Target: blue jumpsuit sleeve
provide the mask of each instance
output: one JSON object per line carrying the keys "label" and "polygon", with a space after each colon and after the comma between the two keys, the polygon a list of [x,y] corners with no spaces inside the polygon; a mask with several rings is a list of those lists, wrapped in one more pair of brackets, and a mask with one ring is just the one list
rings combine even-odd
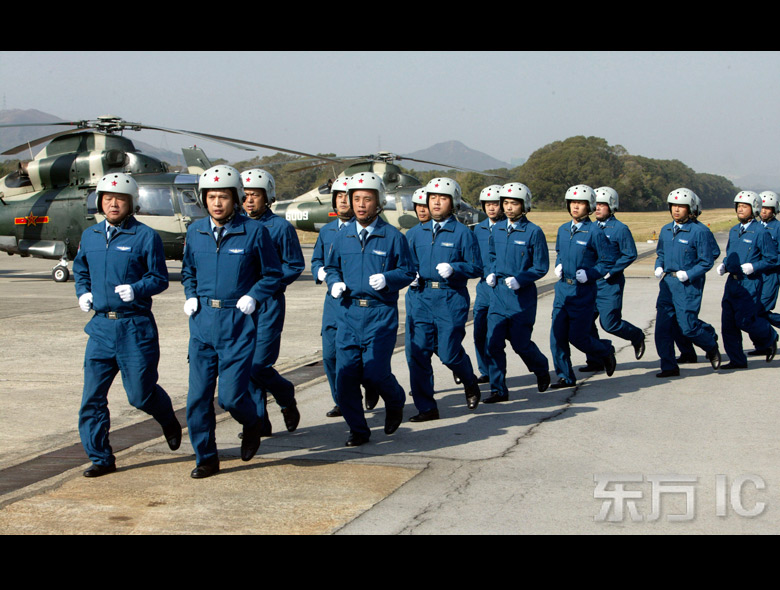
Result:
{"label": "blue jumpsuit sleeve", "polygon": [[[91,292],[91,282],[88,261],[83,249],[79,248],[77,255],[74,260],[73,266],[76,294],[77,298],[80,298],[83,294]],[[85,241],[83,233],[82,237],[81,244]]]}
{"label": "blue jumpsuit sleeve", "polygon": [[703,276],[711,269],[714,264],[714,260],[712,256],[712,250],[710,240],[706,232],[702,231],[695,232],[696,260],[694,265],[688,269],[680,269],[687,273],[689,281],[693,281]]}
{"label": "blue jumpsuit sleeve", "polygon": [[627,226],[621,226],[618,230],[618,235],[615,239],[614,242],[617,247],[617,258],[610,273],[614,274],[623,271],[635,261],[637,257],[637,249],[632,234]]}
{"label": "blue jumpsuit sleeve", "polygon": [[616,259],[616,250],[611,244],[604,233],[600,231],[592,234],[593,245],[597,254],[597,262],[595,266],[591,268],[584,269],[589,280],[596,280],[604,276],[611,271]]}
{"label": "blue jumpsuit sleeve", "polygon": [[664,268],[664,241],[662,238],[664,229],[662,229],[659,235],[656,247],[656,254],[657,256],[654,268]]}
{"label": "blue jumpsuit sleeve", "polygon": [[544,277],[550,269],[549,256],[547,243],[544,234],[541,229],[535,228],[532,237],[533,258],[531,268],[521,272],[515,277],[521,287],[528,285]]}
{"label": "blue jumpsuit sleeve", "polygon": [[464,260],[460,262],[452,262],[451,265],[453,269],[453,278],[465,279],[478,278],[483,276],[482,258],[477,239],[473,232],[467,228],[462,233],[462,247],[461,249]]}
{"label": "blue jumpsuit sleeve", "polygon": [[492,232],[491,233],[488,240],[488,261],[487,265],[484,269],[483,276],[487,277],[488,276],[495,273],[496,250],[494,238]]}
{"label": "blue jumpsuit sleeve", "polygon": [[282,277],[281,284],[286,287],[295,281],[302,273],[305,267],[305,263],[302,251],[298,237],[294,227],[287,221],[282,219],[284,229],[282,233],[282,237],[280,246],[281,250],[281,257]]}
{"label": "blue jumpsuit sleeve", "polygon": [[162,240],[158,233],[152,230],[148,234],[144,241],[144,251],[147,269],[143,276],[137,281],[131,284],[132,289],[137,297],[148,298],[165,291],[169,285],[169,280],[167,267],[165,261],[164,250]]}
{"label": "blue jumpsuit sleeve", "polygon": [[325,265],[326,277],[325,281],[330,289],[336,282],[344,282],[342,273],[340,251],[340,245],[343,240],[344,233],[340,232],[331,244],[325,256]]}
{"label": "blue jumpsuit sleeve", "polygon": [[399,232],[393,241],[394,268],[384,273],[386,284],[386,288],[390,291],[399,291],[410,284],[416,278],[416,266],[407,239]]}
{"label": "blue jumpsuit sleeve", "polygon": [[324,267],[325,261],[324,243],[322,237],[322,229],[318,235],[318,236],[312,252],[311,263],[311,271],[316,284],[322,283],[318,280],[319,269]]}
{"label": "blue jumpsuit sleeve", "polygon": [[776,245],[768,230],[763,230],[757,235],[760,254],[760,261],[753,263],[754,272],[764,272],[771,269],[778,264],[778,251]]}
{"label": "blue jumpsuit sleeve", "polygon": [[259,260],[261,277],[251,288],[247,294],[254,298],[257,301],[263,301],[271,297],[279,290],[283,276],[282,266],[281,264],[269,232],[262,224],[256,224],[258,227],[258,234],[255,243],[255,250]]}

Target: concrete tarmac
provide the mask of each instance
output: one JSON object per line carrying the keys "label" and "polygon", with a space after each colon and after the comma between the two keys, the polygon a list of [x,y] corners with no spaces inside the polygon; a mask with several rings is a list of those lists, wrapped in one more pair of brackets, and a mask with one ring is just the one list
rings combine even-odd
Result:
{"label": "concrete tarmac", "polygon": [[[631,343],[613,338],[618,364],[614,376],[578,372],[577,387],[537,393],[535,379],[512,349],[507,351],[510,401],[467,410],[462,388],[435,356],[434,369],[441,420],[416,424],[407,419],[416,412],[409,397],[403,425],[392,435],[383,434],[384,404],[367,413],[373,429],[371,443],[353,449],[344,446],[348,431],[343,419],[324,416],[334,403],[321,370],[319,331],[325,287],[314,284],[308,269],[287,291],[287,316],[278,368],[295,381],[302,420],[296,432],[286,432],[278,406],[269,406],[274,431],[250,463],[239,460],[240,426],[223,412],[218,419],[217,436],[222,470],[204,481],[189,478],[195,459],[187,435],[178,451],[170,452],[155,422],[128,405],[119,377],[110,391],[111,440],[117,455],[117,473],[92,480],[80,475],[89,464],[76,431],[88,315],[78,309],[73,281],[55,284],[49,276],[53,261],[2,256],[0,269],[0,533],[7,534],[523,534],[770,534],[780,529],[780,452],[776,425],[780,422],[777,381],[780,358],[767,364],[763,357],[750,357],[748,370],[714,372],[700,351],[698,364],[682,365],[679,378],[658,379],[659,361],[652,338],[658,282],[653,276],[654,244],[637,244],[644,256],[628,269],[623,316],[647,334],[647,352],[636,361]],[[187,353],[188,330],[178,262],[170,261],[170,289],[155,298],[154,311],[161,337],[160,384],[169,392],[183,424],[188,374]],[[548,359],[553,273],[538,284],[541,292],[533,338]],[[725,278],[709,271],[700,317],[720,331],[720,304]],[[394,373],[408,393],[408,372],[402,345],[393,357]],[[463,344],[475,363],[471,325]],[[584,354],[572,348],[574,370],[584,364]],[[725,234],[717,236],[725,251]]]}

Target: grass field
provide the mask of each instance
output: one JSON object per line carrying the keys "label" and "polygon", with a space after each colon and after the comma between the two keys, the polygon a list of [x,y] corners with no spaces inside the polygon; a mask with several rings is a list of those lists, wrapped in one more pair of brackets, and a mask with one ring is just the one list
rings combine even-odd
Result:
{"label": "grass field", "polygon": [[[668,211],[658,212],[618,212],[617,218],[628,225],[636,242],[642,242],[657,239],[657,233],[663,226],[672,220]],[[554,242],[560,224],[572,220],[566,211],[532,211],[528,216],[529,220],[540,226],[549,242]],[[724,208],[720,209],[705,210],[700,217],[700,221],[705,224],[714,232],[727,230],[737,222],[734,209]],[[297,231],[301,244],[315,244],[317,236],[316,232]],[[595,221],[595,217],[591,215],[591,220]]]}

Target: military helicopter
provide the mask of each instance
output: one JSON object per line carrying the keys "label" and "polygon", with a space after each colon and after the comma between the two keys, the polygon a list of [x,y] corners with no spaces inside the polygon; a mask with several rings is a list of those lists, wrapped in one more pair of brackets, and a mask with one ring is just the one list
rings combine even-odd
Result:
{"label": "military helicopter", "polygon": [[205,216],[197,201],[198,174],[211,165],[203,150],[195,147],[182,149],[188,168],[187,173],[171,172],[165,162],[137,151],[131,140],[119,134],[125,130],[154,130],[187,135],[220,143],[243,150],[254,151],[253,146],[329,161],[328,158],[262,144],[196,132],[132,123],[107,114],[96,119],[65,122],[0,125],[1,127],[61,125],[76,127],[45,136],[5,151],[2,155],[12,155],[45,142],[50,141],[31,161],[22,163],[17,170],[0,179],[0,252],[58,260],[52,271],[52,278],[59,283],[69,279],[68,261],[75,259],[83,229],[105,219],[97,211],[95,190],[98,180],[110,171],[131,173],[139,184],[139,202],[135,204],[137,218],[161,234],[167,258],[181,260],[187,227],[194,219]]}
{"label": "military helicopter", "polygon": [[[345,162],[354,161],[350,165],[333,179],[292,200],[276,202],[271,209],[278,215],[283,216],[299,230],[317,232],[326,224],[335,219],[331,199],[331,188],[336,179],[346,177],[359,172],[370,171],[382,178],[386,188],[386,203],[381,217],[404,232],[418,223],[412,202],[412,196],[415,190],[424,186],[419,179],[402,171],[393,161],[406,159],[428,164],[467,171],[489,176],[496,176],[482,172],[394,154],[389,152],[381,152],[377,154],[336,158]],[[472,226],[486,218],[484,212],[474,208],[464,201],[455,215],[462,223]]]}

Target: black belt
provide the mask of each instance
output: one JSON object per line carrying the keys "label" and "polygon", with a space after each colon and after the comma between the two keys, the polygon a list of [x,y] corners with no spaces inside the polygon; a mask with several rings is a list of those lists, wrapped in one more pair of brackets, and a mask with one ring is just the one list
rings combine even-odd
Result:
{"label": "black belt", "polygon": [[214,308],[235,308],[238,301],[238,299],[214,299],[206,297],[200,297],[206,306]]}
{"label": "black belt", "polygon": [[95,311],[95,314],[105,318],[114,320],[117,319],[121,319],[138,316],[145,316],[150,315],[151,312],[147,311],[137,311],[121,312],[109,311],[107,312]]}
{"label": "black belt", "polygon": [[353,304],[359,307],[379,307],[388,305],[388,304],[375,299],[360,298],[350,297],[343,297],[343,300],[349,304]]}

